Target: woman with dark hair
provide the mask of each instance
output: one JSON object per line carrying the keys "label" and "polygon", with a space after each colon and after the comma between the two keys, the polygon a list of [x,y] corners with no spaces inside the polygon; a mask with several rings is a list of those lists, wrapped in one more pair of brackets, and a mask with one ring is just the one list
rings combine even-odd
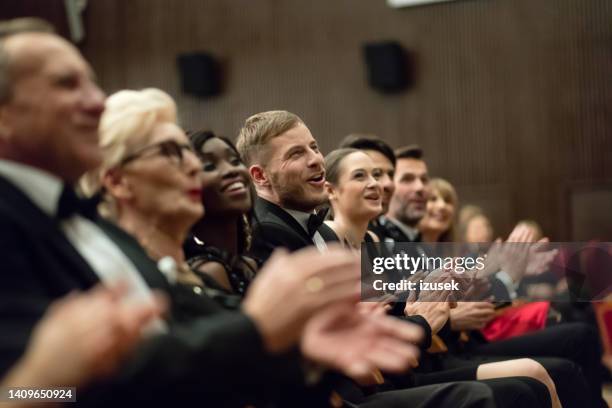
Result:
{"label": "woman with dark hair", "polygon": [[[285,399],[292,398],[291,406],[323,406],[330,398],[327,384],[318,384],[322,389],[307,387],[303,378],[300,352],[311,362],[357,377],[369,379],[374,369],[402,371],[416,360],[416,350],[406,342],[417,342],[420,336],[418,330],[407,325],[399,328],[396,322],[381,316],[376,319],[358,314],[355,304],[358,294],[359,266],[357,258],[347,251],[330,245],[326,254],[321,256],[315,249],[304,249],[291,254],[281,251],[276,252],[259,272],[245,297],[226,295],[212,287],[209,275],[192,270],[186,261],[183,245],[191,228],[204,214],[202,202],[202,164],[184,132],[177,124],[176,104],[168,94],[155,88],[139,91],[120,91],[108,97],[100,125],[101,165],[89,173],[83,183],[85,193],[102,195],[102,206],[107,217],[125,231],[105,222],[109,235],[132,245],[134,255],[152,272],[145,275],[139,269],[130,275],[131,258],[114,260],[101,251],[95,260],[108,266],[108,280],[132,277],[126,298],[133,293],[134,301],[155,300],[148,286],[159,287],[170,296],[172,309],[167,321],[159,321],[160,330],[183,336],[164,340],[169,347],[175,345],[177,356],[167,368],[169,378],[190,394],[196,386],[210,406],[283,405]],[[220,176],[219,193],[229,190],[235,195],[244,198],[245,184],[238,174],[235,180],[224,177]],[[223,297],[237,299],[234,308],[240,304],[240,311],[228,311],[232,305],[216,303]],[[225,169],[226,158],[215,163]],[[145,252],[140,251],[133,239],[140,243]],[[323,277],[332,283],[322,286]],[[199,394],[185,397],[198,398]]]}
{"label": "woman with dark hair", "polygon": [[[379,180],[382,176],[382,170],[376,166],[371,158],[365,152],[352,148],[343,148],[332,151],[325,157],[326,187],[333,213],[333,221],[327,222],[345,245],[356,250],[361,249],[361,242],[375,242],[379,239],[367,229],[369,222],[380,214],[382,207],[382,188]],[[528,376],[539,380],[548,387],[553,407],[559,408],[561,404],[554,383],[543,366],[534,360],[524,358],[495,362],[479,362],[461,361],[452,367],[429,367],[416,376],[416,381],[425,384],[464,380],[484,380],[516,376]],[[440,308],[440,316],[448,316],[446,311],[451,305],[442,300],[436,303],[414,302]],[[408,316],[418,315],[424,308],[405,310]],[[434,335],[445,322],[433,325],[428,321]]]}
{"label": "woman with dark hair", "polygon": [[378,237],[368,229],[369,222],[379,216],[382,210],[382,188],[379,180],[382,176],[382,169],[376,167],[372,159],[365,152],[352,148],[342,148],[330,152],[325,158],[326,180],[326,188],[334,219],[326,222],[344,244],[354,249],[360,249],[362,241],[378,241]]}
{"label": "woman with dark hair", "polygon": [[201,163],[184,132],[176,123],[176,105],[170,96],[158,89],[146,89],[141,91],[124,90],[111,95],[108,99],[100,127],[100,141],[103,151],[103,164],[97,169],[87,174],[82,183],[82,188],[89,195],[99,192],[102,200],[100,206],[101,213],[134,236],[151,258],[159,262],[158,266],[171,282],[177,282],[175,303],[181,304],[179,319],[186,321],[201,313],[199,297],[208,296],[227,308],[235,308],[241,300],[233,296],[227,296],[221,285],[207,275],[189,267],[182,246],[192,225],[203,215],[204,211],[201,201]]}
{"label": "woman with dark hair", "polygon": [[251,236],[250,220],[252,216],[252,190],[248,172],[232,142],[209,131],[197,131],[189,134],[191,144],[202,162],[202,203],[206,209],[206,213],[192,228],[191,233],[184,246],[188,262],[193,269],[211,277],[225,291],[243,296],[259,265],[255,260],[243,255],[249,248]]}

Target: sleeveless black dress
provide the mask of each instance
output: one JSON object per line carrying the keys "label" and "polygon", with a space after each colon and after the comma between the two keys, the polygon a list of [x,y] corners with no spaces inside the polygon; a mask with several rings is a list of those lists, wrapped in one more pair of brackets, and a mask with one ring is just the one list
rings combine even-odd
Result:
{"label": "sleeveless black dress", "polygon": [[[208,285],[216,289],[227,293],[244,297],[249,285],[254,278],[258,269],[261,265],[256,260],[240,255],[235,255],[221,249],[202,243],[193,236],[190,236],[184,246],[187,262],[193,271]],[[215,262],[222,265],[226,273],[232,289],[233,290],[229,291],[216,282],[213,278],[206,274],[199,271],[200,266],[209,262]],[[253,265],[252,261],[255,261],[256,266]]]}

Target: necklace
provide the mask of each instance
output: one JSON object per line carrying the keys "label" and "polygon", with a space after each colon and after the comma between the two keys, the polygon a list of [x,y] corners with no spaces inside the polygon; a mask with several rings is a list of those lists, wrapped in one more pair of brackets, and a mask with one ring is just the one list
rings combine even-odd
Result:
{"label": "necklace", "polygon": [[348,234],[345,234],[343,240],[343,242],[345,245],[353,250],[360,250],[361,246],[360,243],[357,243],[357,244],[352,240],[350,239]]}

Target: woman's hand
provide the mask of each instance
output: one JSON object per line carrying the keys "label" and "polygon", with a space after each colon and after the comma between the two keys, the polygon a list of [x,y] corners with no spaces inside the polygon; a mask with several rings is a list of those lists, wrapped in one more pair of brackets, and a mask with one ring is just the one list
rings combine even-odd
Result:
{"label": "woman's hand", "polygon": [[451,329],[455,331],[472,330],[481,330],[495,315],[494,305],[490,302],[459,302],[456,307],[450,311],[450,317]]}

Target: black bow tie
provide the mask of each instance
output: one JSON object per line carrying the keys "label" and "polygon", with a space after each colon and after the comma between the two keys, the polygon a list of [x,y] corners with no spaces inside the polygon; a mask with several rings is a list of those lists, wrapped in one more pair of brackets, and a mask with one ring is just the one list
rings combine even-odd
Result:
{"label": "black bow tie", "polygon": [[394,223],[388,220],[384,220],[386,221],[380,225],[384,228],[384,234],[392,239],[396,242],[421,242],[422,240],[420,232],[417,232],[416,236],[412,239],[398,226]]}
{"label": "black bow tie", "polygon": [[68,218],[75,214],[79,214],[89,219],[94,220],[97,216],[97,207],[100,201],[100,196],[96,195],[91,198],[87,199],[79,197],[71,186],[65,185],[61,194],[58,204],[57,214],[56,217],[60,220]]}
{"label": "black bow tie", "polygon": [[308,235],[312,238],[319,228],[324,222],[328,212],[330,208],[325,208],[320,210],[315,213],[310,215],[307,224]]}
{"label": "black bow tie", "polygon": [[409,238],[405,235],[403,231],[401,231],[399,227],[398,227],[392,223],[388,222],[385,226],[387,234],[396,242],[408,242]]}

